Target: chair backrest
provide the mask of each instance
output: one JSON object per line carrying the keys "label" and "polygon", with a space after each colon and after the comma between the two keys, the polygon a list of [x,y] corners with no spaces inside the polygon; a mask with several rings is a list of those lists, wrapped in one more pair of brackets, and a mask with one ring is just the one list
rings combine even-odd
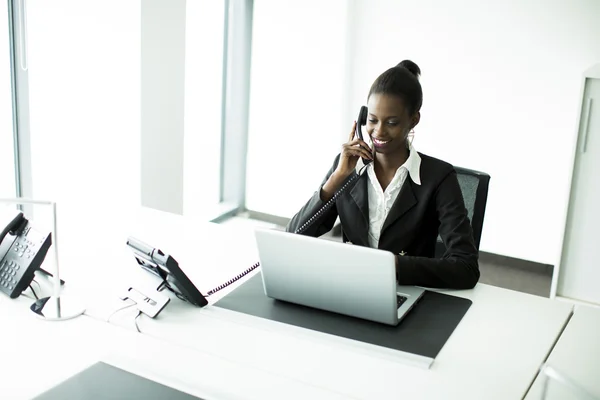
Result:
{"label": "chair backrest", "polygon": [[[477,249],[479,249],[480,242],[486,206],[490,175],[485,173],[460,167],[454,167],[457,174],[457,178],[460,186],[470,222],[472,227],[475,244]],[[441,257],[445,251],[445,247],[439,235],[438,236],[438,242],[436,245],[436,257]]]}

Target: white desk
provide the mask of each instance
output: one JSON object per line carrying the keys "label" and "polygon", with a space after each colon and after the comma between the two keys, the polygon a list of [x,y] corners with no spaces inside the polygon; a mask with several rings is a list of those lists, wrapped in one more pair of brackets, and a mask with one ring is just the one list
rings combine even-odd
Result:
{"label": "white desk", "polygon": [[[455,295],[470,298],[474,303],[436,359],[431,369],[425,370],[413,367],[353,342],[232,312],[214,307],[194,308],[174,298],[157,319],[141,318],[138,325],[145,334],[228,361],[245,370],[259,371],[294,381],[300,384],[359,399],[384,399],[408,396],[412,399],[452,398],[469,399],[523,399],[539,368],[568,320],[572,307],[568,304],[481,284],[474,290],[449,292]],[[140,282],[150,276],[138,268],[125,244],[126,237],[131,234],[172,254],[193,282],[203,293],[239,273],[257,260],[252,231],[211,224],[203,224],[166,214],[147,211],[122,217],[117,227],[94,226],[95,232],[84,233],[80,231],[68,238],[61,237],[60,250],[66,279],[73,290],[87,297],[90,315],[103,319],[120,305],[113,299],[124,290],[126,283]],[[115,315],[110,321],[134,330],[133,313],[131,309]],[[94,235],[103,235],[104,241],[89,243]],[[288,392],[281,392],[278,397],[285,398]],[[116,277],[123,280],[117,285]]]}
{"label": "white desk", "polygon": [[[600,338],[600,309],[582,306],[577,306],[571,320],[548,357],[547,364],[577,386],[596,398],[600,400]],[[548,385],[547,399],[584,399],[584,397],[577,397],[577,392],[568,386],[552,380]],[[544,378],[540,375],[536,379],[526,398],[528,400],[541,400]]]}
{"label": "white desk", "polygon": [[248,368],[220,357],[200,352],[190,348],[169,343],[84,316],[71,320],[59,322],[43,321],[29,311],[30,300],[22,297],[14,301],[5,296],[0,296],[0,339],[3,344],[0,366],[0,398],[13,400],[28,399],[38,395],[98,361],[103,361],[128,371],[182,391],[206,399],[342,399],[347,398],[336,393],[262,370]]}
{"label": "white desk", "polygon": [[[235,313],[214,306],[198,310],[181,303],[173,303],[155,320],[144,318],[139,321],[140,328],[144,333],[226,358],[242,365],[288,376],[305,383],[327,388],[356,398],[369,399],[384,399],[402,396],[419,399],[443,398],[480,399],[501,399],[522,398],[568,318],[570,306],[551,303],[543,299],[482,285],[467,296],[473,299],[473,305],[436,359],[430,371],[413,367],[345,340]],[[114,323],[132,327],[133,313],[125,313],[114,319]]]}

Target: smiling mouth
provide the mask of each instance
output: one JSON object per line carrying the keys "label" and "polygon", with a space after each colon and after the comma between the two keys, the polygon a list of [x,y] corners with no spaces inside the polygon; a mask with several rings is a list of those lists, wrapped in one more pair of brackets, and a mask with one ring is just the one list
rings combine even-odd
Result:
{"label": "smiling mouth", "polygon": [[372,137],[372,141],[375,146],[383,146],[389,143],[392,140],[382,140]]}

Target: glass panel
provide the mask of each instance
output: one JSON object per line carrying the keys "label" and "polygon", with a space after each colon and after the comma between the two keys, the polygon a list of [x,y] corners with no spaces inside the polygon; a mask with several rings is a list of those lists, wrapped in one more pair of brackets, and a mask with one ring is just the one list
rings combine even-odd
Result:
{"label": "glass panel", "polygon": [[[346,0],[289,2],[274,0],[256,0],[254,4],[252,50],[246,204],[248,209],[282,217],[292,217],[318,188],[351,130],[352,119],[344,119],[343,108],[345,98],[347,21]],[[356,115],[352,109],[352,118]]]}
{"label": "glass panel", "polygon": [[185,109],[184,140],[184,215],[205,216],[207,212],[211,212],[220,200],[221,122],[223,62],[224,0],[188,0],[186,6]]}
{"label": "glass panel", "polygon": [[[57,202],[59,240],[61,244],[61,264],[66,265],[64,257],[79,257],[78,262],[69,264],[81,268],[85,260],[76,251],[80,248],[83,252],[92,239],[86,233],[121,223],[128,216],[126,208],[140,204],[140,1],[104,0],[88,1],[72,0],[28,1],[28,61],[31,151],[33,198]],[[119,244],[125,247],[125,238],[106,235],[104,242],[107,247]],[[35,209],[36,218],[48,215],[46,211]]]}
{"label": "glass panel", "polygon": [[543,367],[539,376],[542,382],[542,387],[540,391],[540,400],[559,400],[563,399],[578,400],[598,400],[598,398],[588,392],[584,387],[567,375],[562,372],[557,370],[546,363]]}
{"label": "glass panel", "polygon": [[1,0],[0,3],[0,197],[13,197],[16,195],[15,174],[14,144],[13,139],[12,98],[11,91],[10,54],[10,44],[7,12],[8,4],[8,0]]}

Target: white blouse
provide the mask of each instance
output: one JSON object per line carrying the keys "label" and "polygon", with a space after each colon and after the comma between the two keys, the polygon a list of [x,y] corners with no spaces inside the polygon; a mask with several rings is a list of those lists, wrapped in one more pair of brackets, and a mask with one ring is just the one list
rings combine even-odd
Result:
{"label": "white blouse", "polygon": [[368,191],[369,217],[369,245],[373,248],[378,248],[379,240],[382,227],[406,179],[408,174],[413,182],[419,185],[421,184],[420,175],[420,170],[421,158],[415,149],[411,146],[409,150],[409,156],[405,163],[397,169],[394,177],[384,192],[375,174],[373,161],[367,167],[367,172],[369,180]]}

